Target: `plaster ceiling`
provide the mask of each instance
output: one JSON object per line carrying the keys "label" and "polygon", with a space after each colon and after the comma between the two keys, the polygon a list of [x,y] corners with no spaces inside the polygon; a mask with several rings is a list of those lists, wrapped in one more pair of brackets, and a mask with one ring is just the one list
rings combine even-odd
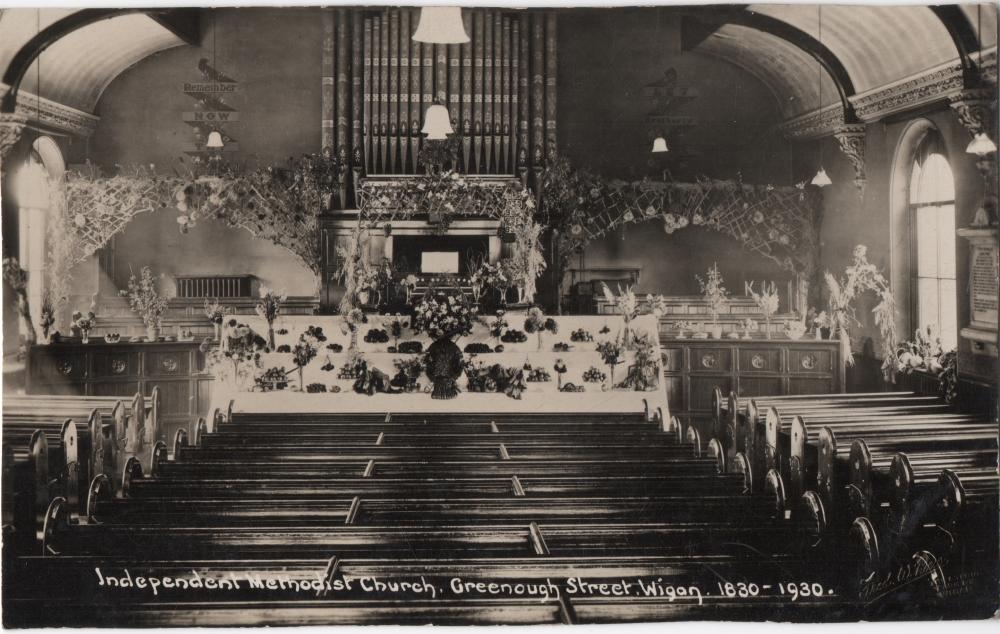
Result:
{"label": "plaster ceiling", "polygon": [[[184,44],[182,40],[145,14],[131,13],[96,22],[73,31],[46,49],[25,74],[21,84],[22,90],[88,113],[93,111],[102,92],[115,77],[135,63],[157,52]],[[17,51],[37,33],[39,27],[43,29],[55,21],[70,14],[71,10],[6,9],[0,16],[0,68],[5,69]]]}

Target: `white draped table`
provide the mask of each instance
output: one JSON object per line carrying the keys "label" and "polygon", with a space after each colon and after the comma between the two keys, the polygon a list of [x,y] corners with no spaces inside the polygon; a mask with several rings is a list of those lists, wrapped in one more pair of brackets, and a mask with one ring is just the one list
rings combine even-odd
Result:
{"label": "white draped table", "polygon": [[[377,394],[371,396],[352,392],[353,379],[337,379],[340,368],[348,361],[350,336],[342,330],[343,320],[338,316],[280,316],[274,326],[276,331],[287,330],[287,334],[276,334],[276,345],[294,346],[300,334],[310,326],[320,326],[327,337],[316,358],[304,368],[304,384],[321,383],[328,388],[339,386],[341,391],[311,394],[298,391],[298,375],[292,354],[273,352],[262,355],[262,368],[283,367],[288,371],[289,389],[271,392],[239,391],[219,380],[213,390],[213,407],[226,408],[233,399],[235,412],[269,413],[414,412],[439,413],[472,412],[640,412],[648,409],[651,417],[659,407],[665,417],[669,417],[660,361],[656,318],[649,314],[631,321],[630,328],[635,332],[649,334],[657,363],[657,389],[650,391],[612,390],[606,385],[583,382],[583,374],[593,365],[611,377],[596,348],[598,342],[615,338],[624,326],[619,316],[557,316],[558,334],[544,333],[542,351],[538,350],[537,335],[526,333],[528,340],[522,343],[503,343],[504,352],[463,356],[485,364],[519,368],[527,364],[544,368],[551,376],[550,382],[529,382],[520,399],[513,399],[502,393],[467,392],[465,374],[457,381],[461,392],[454,400],[432,399],[429,393]],[[372,328],[388,329],[389,317],[369,315],[369,323],[359,326],[357,349],[368,363],[391,377],[396,374],[393,360],[420,357],[385,351],[396,342],[364,343],[364,335]],[[495,348],[497,342],[483,325],[477,323],[472,334],[456,341],[461,349],[471,342],[484,342]],[[585,392],[560,392],[554,365],[560,358],[569,370],[562,376],[563,384],[570,382],[584,387]],[[239,320],[266,337],[267,323],[255,316],[240,316]],[[623,381],[635,353],[630,351],[615,369],[615,382]],[[509,312],[505,318],[511,328],[523,331],[525,314]],[[591,343],[570,341],[571,332],[583,328],[595,338]],[[426,350],[431,341],[427,336],[415,336],[408,327],[399,341],[420,340]],[[568,352],[553,352],[552,347],[559,341],[572,346]],[[324,347],[332,342],[343,346],[343,352],[335,353]],[[431,383],[424,373],[419,380],[422,389]],[[334,365],[332,372],[321,369],[328,361]],[[606,326],[609,332],[599,333]]]}

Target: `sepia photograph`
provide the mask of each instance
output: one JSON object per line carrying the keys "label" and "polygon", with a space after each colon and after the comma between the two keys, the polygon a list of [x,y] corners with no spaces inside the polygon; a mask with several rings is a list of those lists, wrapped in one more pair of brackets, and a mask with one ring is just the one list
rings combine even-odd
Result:
{"label": "sepia photograph", "polygon": [[1000,615],[1000,473],[998,469],[998,4],[588,4],[489,2],[307,6],[110,6],[103,2],[8,6],[0,0],[0,196],[2,204],[2,627],[156,628],[377,625],[578,625],[681,622],[841,623],[993,620]]}

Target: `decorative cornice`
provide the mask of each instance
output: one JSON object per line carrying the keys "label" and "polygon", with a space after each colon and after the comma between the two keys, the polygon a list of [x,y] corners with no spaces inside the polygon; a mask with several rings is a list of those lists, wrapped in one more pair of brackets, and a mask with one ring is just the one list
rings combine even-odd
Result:
{"label": "decorative cornice", "polygon": [[[964,88],[962,69],[958,62],[954,61],[909,78],[854,96],[850,100],[857,116],[863,123],[870,123],[899,112],[944,99]],[[777,130],[787,138],[795,140],[807,140],[832,135],[844,124],[839,105],[833,105],[797,116],[777,126]],[[995,85],[997,74],[997,49],[993,48],[979,56],[980,75],[987,84]],[[991,98],[996,99],[995,88]]]}
{"label": "decorative cornice", "polygon": [[[99,121],[99,117],[33,94],[20,90],[17,95],[17,112],[27,117],[29,123],[61,132],[83,137],[90,136],[95,131]],[[0,83],[0,93],[5,93],[8,89],[7,85]]]}
{"label": "decorative cornice", "polygon": [[993,121],[996,108],[996,91],[987,89],[974,89],[972,90],[960,90],[948,96],[951,108],[957,113],[961,123],[969,132],[973,136],[985,131],[992,137],[994,128]]}

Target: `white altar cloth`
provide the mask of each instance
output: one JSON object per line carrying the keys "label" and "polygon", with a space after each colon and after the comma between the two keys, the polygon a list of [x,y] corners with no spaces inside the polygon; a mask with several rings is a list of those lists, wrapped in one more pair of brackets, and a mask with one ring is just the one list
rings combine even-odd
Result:
{"label": "white altar cloth", "polygon": [[[558,334],[544,333],[542,352],[535,334],[528,334],[524,343],[503,343],[504,352],[464,356],[488,365],[499,364],[506,367],[521,367],[526,363],[543,368],[552,376],[550,382],[528,382],[520,400],[501,393],[467,392],[465,375],[457,381],[461,392],[454,400],[432,399],[428,393],[380,394],[370,396],[352,392],[353,379],[338,379],[337,375],[349,356],[350,336],[342,330],[343,320],[338,316],[280,316],[274,326],[276,331],[287,330],[287,334],[276,334],[275,344],[294,346],[299,336],[309,325],[321,327],[328,340],[322,344],[318,355],[303,371],[304,384],[321,383],[328,388],[339,386],[341,391],[311,394],[298,392],[298,374],[291,354],[274,352],[262,355],[261,368],[282,367],[289,371],[289,389],[271,392],[235,391],[223,381],[218,381],[213,390],[212,406],[225,410],[230,400],[234,400],[234,411],[259,413],[278,412],[320,413],[325,412],[415,412],[438,413],[475,412],[649,412],[651,417],[659,407],[665,417],[669,417],[661,367],[657,370],[658,388],[652,391],[609,390],[601,384],[583,382],[583,373],[593,365],[610,376],[596,348],[598,342],[615,338],[623,328],[622,318],[615,316],[569,316],[555,317],[559,327]],[[370,328],[387,328],[388,317],[369,314],[369,323],[359,326],[358,349],[369,364],[392,376],[396,373],[393,360],[419,356],[386,352],[396,341],[375,344],[362,341]],[[650,334],[658,364],[660,359],[656,318],[647,314],[632,321],[630,327],[634,332]],[[553,367],[558,359],[564,360],[568,370],[561,379],[584,387],[585,391],[576,393],[559,392]],[[472,334],[456,341],[460,349],[471,342],[484,342],[495,348],[497,343],[484,325],[476,324]],[[240,316],[239,321],[246,323],[263,336],[267,333],[266,322],[255,316]],[[615,382],[623,380],[635,356],[631,351],[626,354],[626,360],[615,368]],[[506,314],[509,328],[523,330],[524,312]],[[571,332],[583,328],[595,338],[591,343],[570,341]],[[426,350],[431,341],[426,335],[416,336],[407,327],[399,341],[420,340]],[[572,347],[568,352],[553,352],[552,345],[563,341]],[[335,353],[324,347],[332,342],[343,346],[343,352]],[[430,383],[425,373],[419,379],[422,389]],[[321,369],[328,361],[334,365],[332,372]],[[610,332],[599,333],[606,326]]]}

